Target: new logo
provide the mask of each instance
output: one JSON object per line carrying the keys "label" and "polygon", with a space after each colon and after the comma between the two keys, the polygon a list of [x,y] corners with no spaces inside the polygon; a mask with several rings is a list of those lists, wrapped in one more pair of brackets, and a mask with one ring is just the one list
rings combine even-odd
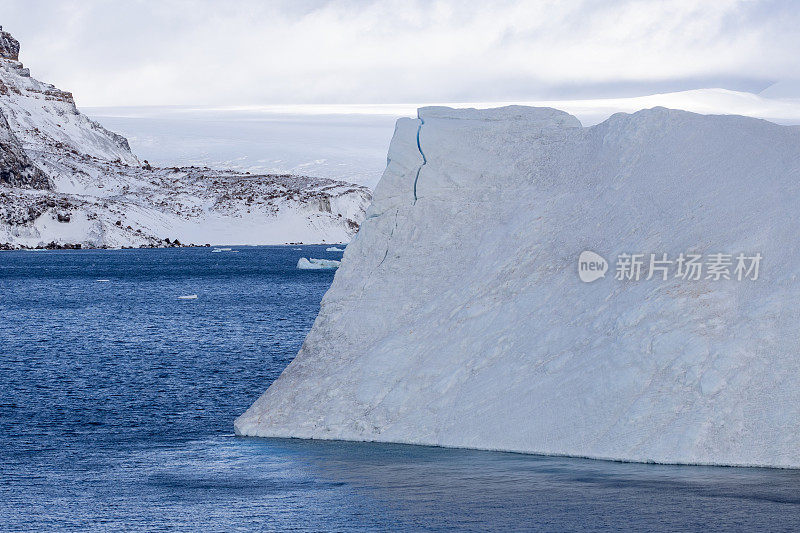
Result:
{"label": "new logo", "polygon": [[581,280],[586,283],[592,282],[600,278],[604,277],[608,269],[608,263],[603,257],[596,253],[591,251],[583,251],[580,255],[578,261],[578,273]]}

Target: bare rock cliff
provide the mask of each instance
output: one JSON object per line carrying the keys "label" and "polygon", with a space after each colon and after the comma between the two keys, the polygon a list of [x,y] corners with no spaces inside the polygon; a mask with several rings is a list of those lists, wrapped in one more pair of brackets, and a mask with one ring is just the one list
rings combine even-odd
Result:
{"label": "bare rock cliff", "polygon": [[15,39],[9,33],[2,30],[2,26],[0,26],[0,57],[13,60],[18,60],[20,47],[19,42]]}

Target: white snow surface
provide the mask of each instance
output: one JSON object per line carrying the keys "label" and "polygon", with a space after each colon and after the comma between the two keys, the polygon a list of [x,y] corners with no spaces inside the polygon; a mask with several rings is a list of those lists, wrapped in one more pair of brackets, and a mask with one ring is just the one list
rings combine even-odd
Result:
{"label": "white snow surface", "polygon": [[[740,116],[707,116],[662,108],[614,115],[596,126],[584,127],[571,115],[554,109],[515,107],[480,110],[420,108],[419,119],[399,119],[389,151],[389,162],[359,233],[348,246],[313,327],[296,358],[260,398],[234,423],[237,435],[382,441],[653,462],[800,467],[800,283],[800,129]],[[611,275],[590,284],[580,282],[576,262],[583,250],[592,250],[611,260],[621,253],[761,253],[764,258],[757,281],[618,281]]]}

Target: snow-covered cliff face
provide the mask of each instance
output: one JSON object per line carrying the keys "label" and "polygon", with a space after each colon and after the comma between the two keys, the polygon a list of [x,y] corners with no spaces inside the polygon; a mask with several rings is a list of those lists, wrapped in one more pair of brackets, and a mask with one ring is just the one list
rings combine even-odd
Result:
{"label": "snow-covered cliff face", "polygon": [[369,189],[332,180],[283,175],[256,175],[191,167],[152,169],[149,164],[142,165],[129,148],[128,141],[79,112],[71,94],[31,78],[29,70],[18,61],[19,43],[0,29],[0,247],[78,244],[85,246],[163,246],[165,238],[185,244],[279,244],[287,242],[347,242],[357,230],[371,197]]}
{"label": "snow-covered cliff face", "polygon": [[12,131],[2,111],[0,111],[0,182],[12,186],[40,189],[47,189],[50,185],[47,176],[32,162]]}
{"label": "snow-covered cliff face", "polygon": [[[422,108],[418,120],[398,120],[386,169],[361,230],[349,247],[303,348],[278,380],[234,424],[239,435],[387,441],[645,461],[800,467],[800,332],[800,211],[800,130],[740,116],[707,116],[661,108],[614,116],[594,127],[584,129],[574,117],[554,109],[513,107],[483,111]],[[611,262],[621,253],[667,253],[673,260],[681,253],[761,253],[763,259],[758,280],[684,280],[670,273],[667,279],[616,280],[614,270],[591,284],[580,280],[576,261],[583,250],[595,251]]]}
{"label": "snow-covered cliff face", "polygon": [[[31,77],[30,72],[20,61],[6,58],[8,49],[3,47],[2,42],[12,39],[7,32],[0,32],[0,56],[0,104],[9,124],[26,150],[47,159],[62,159],[65,152],[76,152],[100,159],[138,166],[140,161],[132,154],[125,138],[107,130],[78,111],[71,93],[59,89],[50,84],[41,82]],[[18,55],[19,49],[18,42],[15,49]]]}

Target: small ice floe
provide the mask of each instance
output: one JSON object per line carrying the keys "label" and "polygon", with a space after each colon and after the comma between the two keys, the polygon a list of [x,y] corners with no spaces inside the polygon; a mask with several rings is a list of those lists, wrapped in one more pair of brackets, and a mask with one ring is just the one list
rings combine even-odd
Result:
{"label": "small ice floe", "polygon": [[221,248],[214,248],[211,253],[228,252],[232,251],[232,249],[228,247],[225,247]]}
{"label": "small ice floe", "polygon": [[197,294],[192,294],[190,295],[184,295],[178,296],[178,299],[185,300],[191,300],[199,298]]}
{"label": "small ice floe", "polygon": [[302,248],[296,247],[294,248],[292,249],[294,250],[302,250]]}
{"label": "small ice floe", "polygon": [[329,252],[344,252],[344,249],[333,246],[333,247],[326,248],[326,251]]}
{"label": "small ice floe", "polygon": [[100,283],[104,283],[109,282],[111,281],[108,279],[97,279],[96,282]]}
{"label": "small ice floe", "polygon": [[299,258],[297,265],[297,269],[309,270],[335,269],[339,267],[341,261],[311,258]]}

